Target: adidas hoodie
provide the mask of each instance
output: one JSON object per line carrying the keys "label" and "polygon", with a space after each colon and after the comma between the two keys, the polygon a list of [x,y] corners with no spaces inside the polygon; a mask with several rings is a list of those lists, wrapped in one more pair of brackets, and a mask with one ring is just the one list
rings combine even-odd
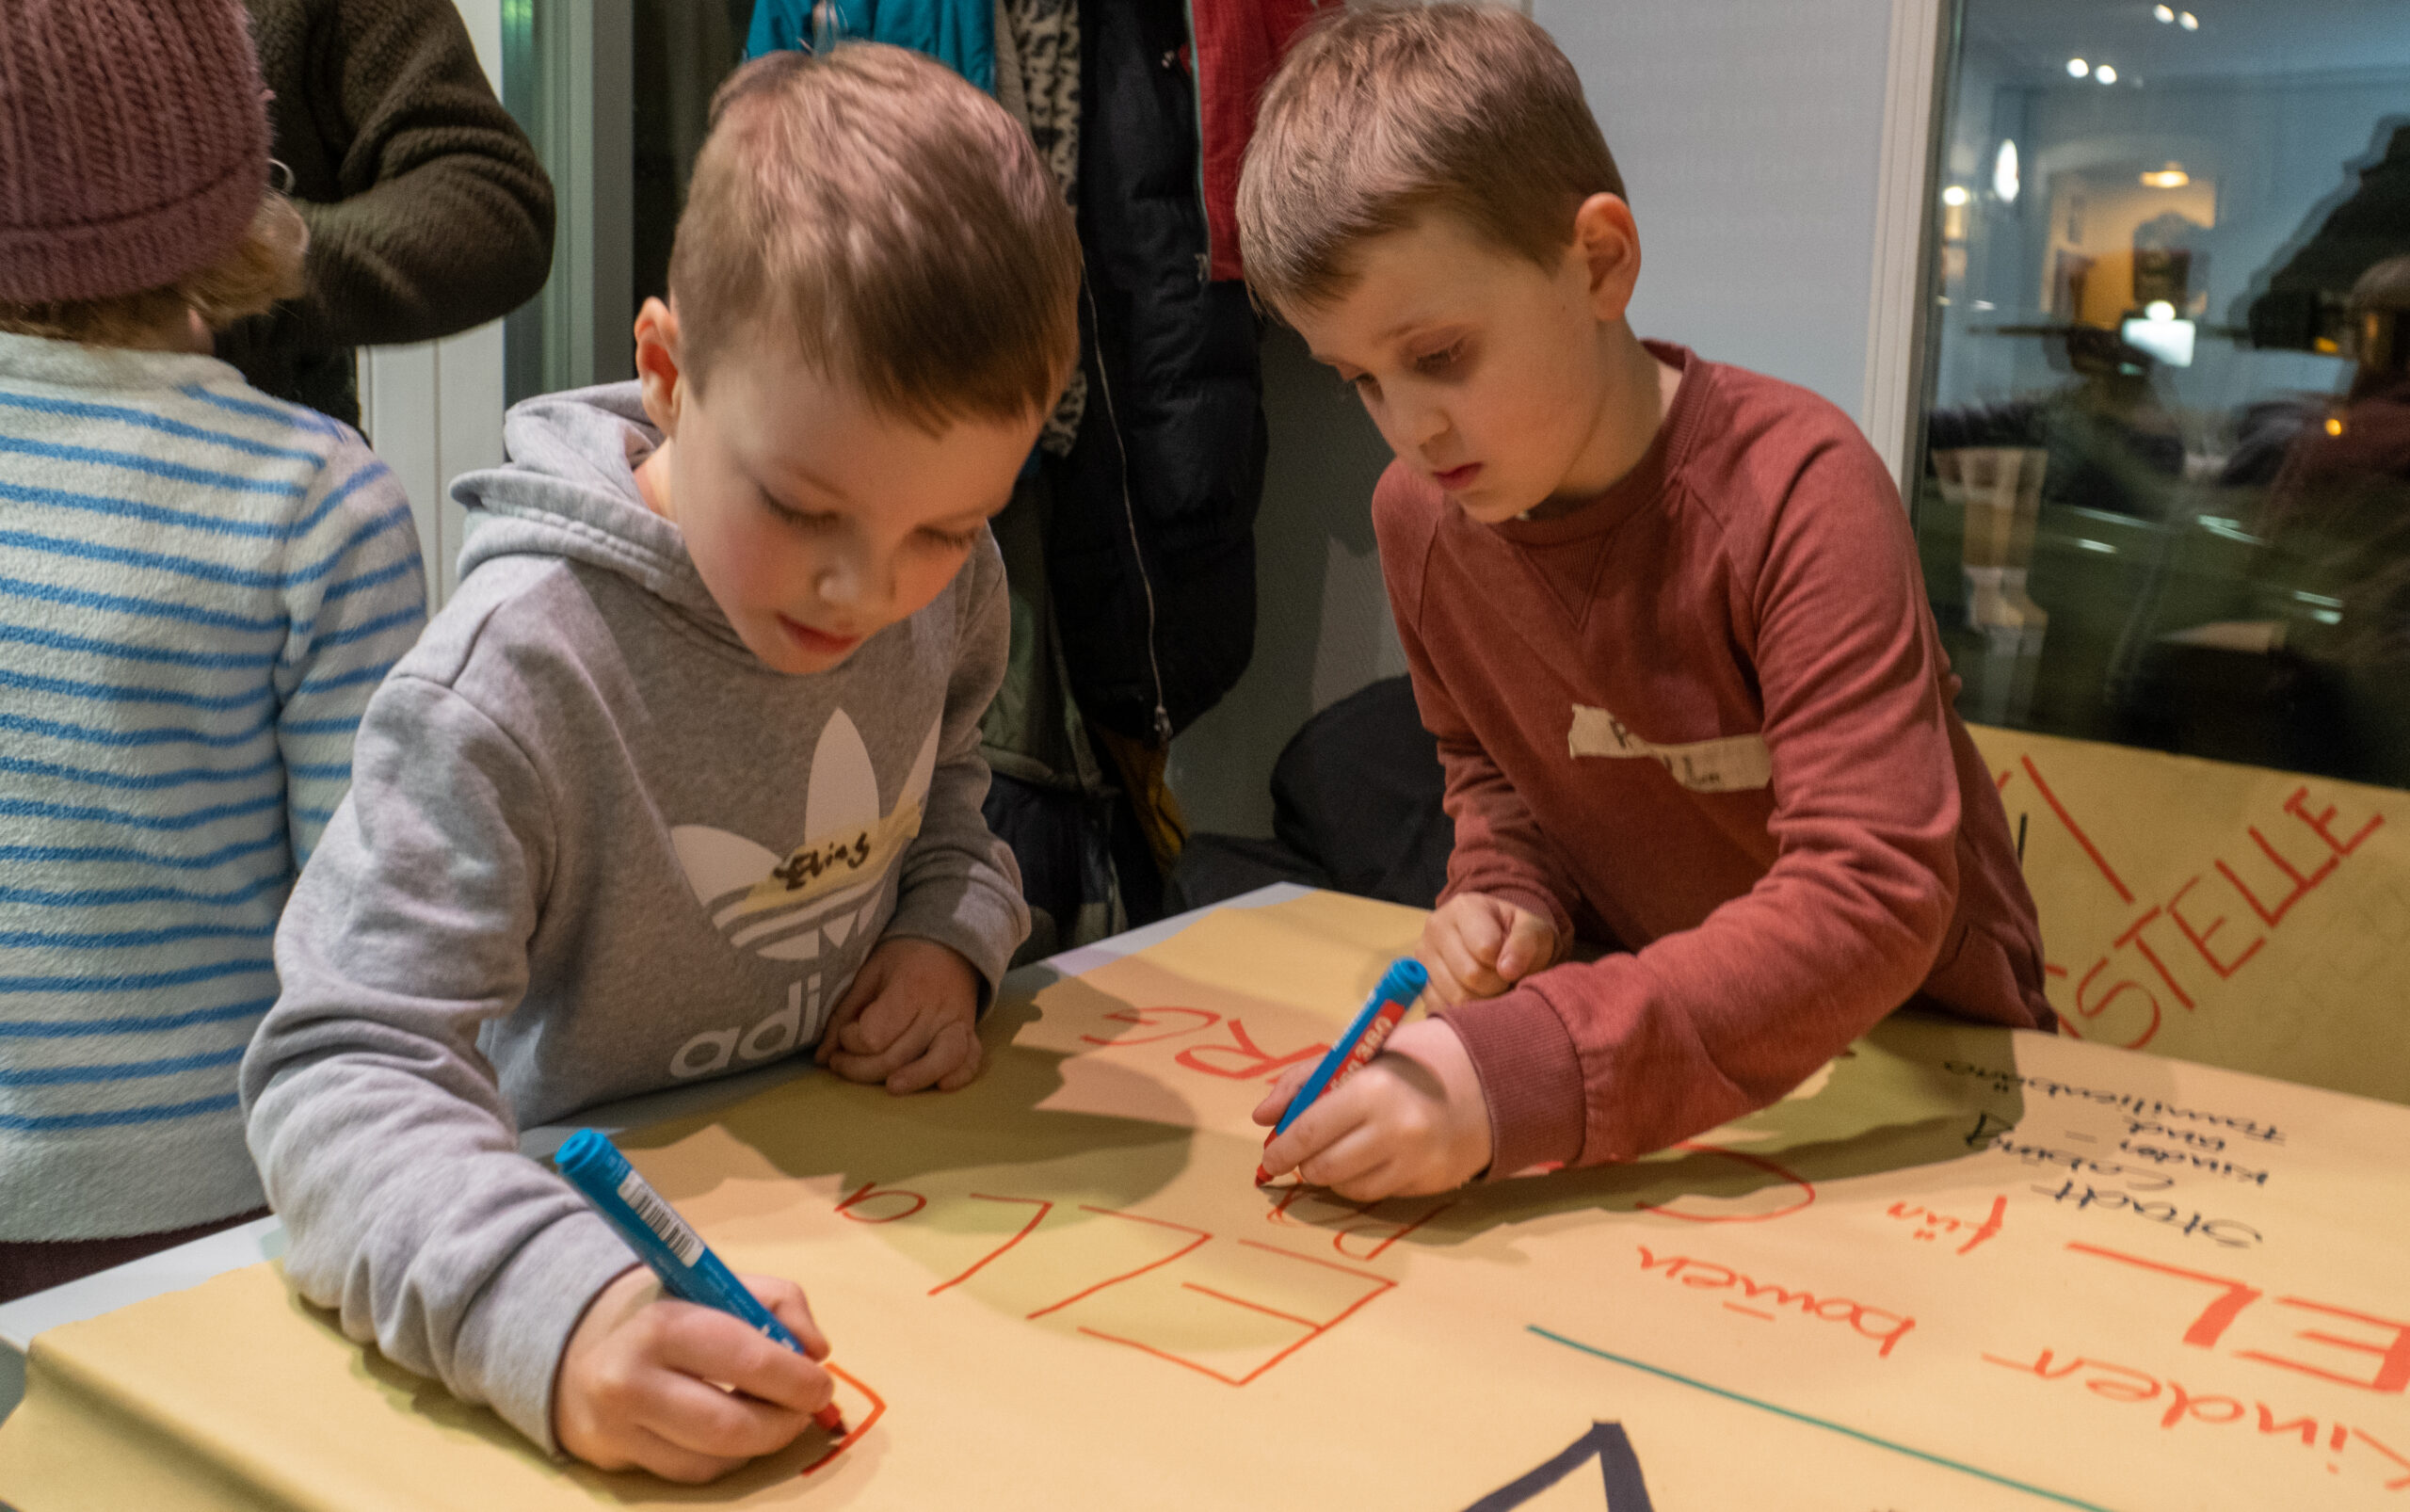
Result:
{"label": "adidas hoodie", "polygon": [[642,505],[633,471],[658,443],[631,382],[531,400],[506,418],[507,465],[455,483],[472,522],[458,592],[371,700],[355,741],[352,785],[296,888],[275,941],[281,991],[242,1066],[249,1147],[290,1238],[284,1270],[304,1298],[337,1311],[345,1333],[504,1417],[549,1450],[554,1365],[587,1301],[635,1257],[569,1187],[516,1148],[518,1131],[595,1103],[806,1054],[874,944],[891,935],[928,938],[960,952],[993,988],[1029,924],[1011,854],[985,827],[979,723],[1007,660],[1008,613],[1001,558],[986,539],[932,604],[867,640],[837,669],[801,677],[770,670],[745,648],[699,579],[676,528]]}

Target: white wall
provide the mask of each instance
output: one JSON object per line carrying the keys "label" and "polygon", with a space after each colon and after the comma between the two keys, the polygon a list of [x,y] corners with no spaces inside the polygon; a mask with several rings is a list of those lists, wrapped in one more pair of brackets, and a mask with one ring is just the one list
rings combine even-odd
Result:
{"label": "white wall", "polygon": [[[1871,288],[1875,268],[1878,178],[1894,0],[1534,0],[1531,9],[1572,58],[1630,189],[1644,245],[1644,267],[1633,318],[1640,330],[1808,386],[1864,421]],[[1285,330],[1268,336],[1263,354],[1272,449],[1258,533],[1259,593],[1255,658],[1236,690],[1175,742],[1169,776],[1195,828],[1261,836],[1270,834],[1269,770],[1280,748],[1309,714],[1374,679],[1404,671],[1382,590],[1366,509],[1387,451],[1354,401]]]}
{"label": "white wall", "polygon": [[1861,419],[1891,0],[1536,0],[1533,12],[1570,56],[1628,185],[1643,244],[1644,267],[1632,317],[1641,333],[1682,342],[1716,360],[1757,369],[1809,387]]}

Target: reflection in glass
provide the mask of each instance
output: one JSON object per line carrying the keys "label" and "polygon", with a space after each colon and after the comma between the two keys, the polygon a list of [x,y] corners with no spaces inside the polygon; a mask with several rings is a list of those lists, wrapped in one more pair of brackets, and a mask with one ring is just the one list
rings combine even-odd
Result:
{"label": "reflection in glass", "polygon": [[1915,517],[1928,582],[1971,719],[2410,787],[2410,332],[2398,329],[2410,299],[2410,13],[2353,0],[2233,0],[2208,18],[2150,5],[1963,0],[1935,214],[1937,245],[1933,390]]}

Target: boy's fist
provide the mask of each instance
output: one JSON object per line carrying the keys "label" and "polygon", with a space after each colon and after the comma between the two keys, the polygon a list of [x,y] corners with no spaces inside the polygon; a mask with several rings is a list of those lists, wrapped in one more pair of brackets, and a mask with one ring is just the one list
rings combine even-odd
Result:
{"label": "boy's fist", "polygon": [[638,1265],[612,1280],[590,1304],[563,1350],[553,1409],[555,1435],[563,1451],[608,1471],[640,1468],[672,1481],[699,1484],[792,1442],[833,1395],[833,1381],[818,1362],[830,1353],[799,1288],[786,1279],[756,1276],[738,1278],[804,1345],[811,1358],[794,1353],[728,1313],[662,1296],[651,1272]]}
{"label": "boy's fist", "polygon": [[1518,979],[1554,963],[1560,945],[1550,922],[1495,896],[1467,892],[1449,900],[1427,919],[1418,955],[1430,973],[1430,988],[1442,1003],[1451,1005],[1502,994]]}
{"label": "boy's fist", "polygon": [[[1486,1102],[1477,1073],[1456,1033],[1441,1020],[1423,1019],[1400,1026],[1374,1058],[1320,1099],[1265,1150],[1261,1163],[1270,1176],[1294,1169],[1300,1179],[1358,1201],[1447,1191],[1476,1177],[1491,1164],[1492,1137]],[[1286,1072],[1252,1115],[1258,1124],[1275,1125],[1313,1067],[1303,1063]]]}
{"label": "boy's fist", "polygon": [[814,1058],[847,1079],[862,1083],[883,1083],[892,1093],[905,1094],[931,1086],[949,1092],[969,1085],[980,1069],[982,1051],[975,1030],[980,981],[971,963],[951,948],[924,939],[898,936],[883,940],[867,957],[820,1038]]}

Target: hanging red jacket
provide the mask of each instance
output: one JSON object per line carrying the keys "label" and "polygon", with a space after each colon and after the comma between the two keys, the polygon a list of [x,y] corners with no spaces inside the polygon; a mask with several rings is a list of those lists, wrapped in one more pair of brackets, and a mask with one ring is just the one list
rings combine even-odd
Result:
{"label": "hanging red jacket", "polygon": [[1245,153],[1252,133],[1261,93],[1296,32],[1323,9],[1343,9],[1343,0],[1192,0],[1191,25],[1196,47],[1202,190],[1209,225],[1212,280],[1236,280],[1243,276],[1235,217],[1235,195]]}

